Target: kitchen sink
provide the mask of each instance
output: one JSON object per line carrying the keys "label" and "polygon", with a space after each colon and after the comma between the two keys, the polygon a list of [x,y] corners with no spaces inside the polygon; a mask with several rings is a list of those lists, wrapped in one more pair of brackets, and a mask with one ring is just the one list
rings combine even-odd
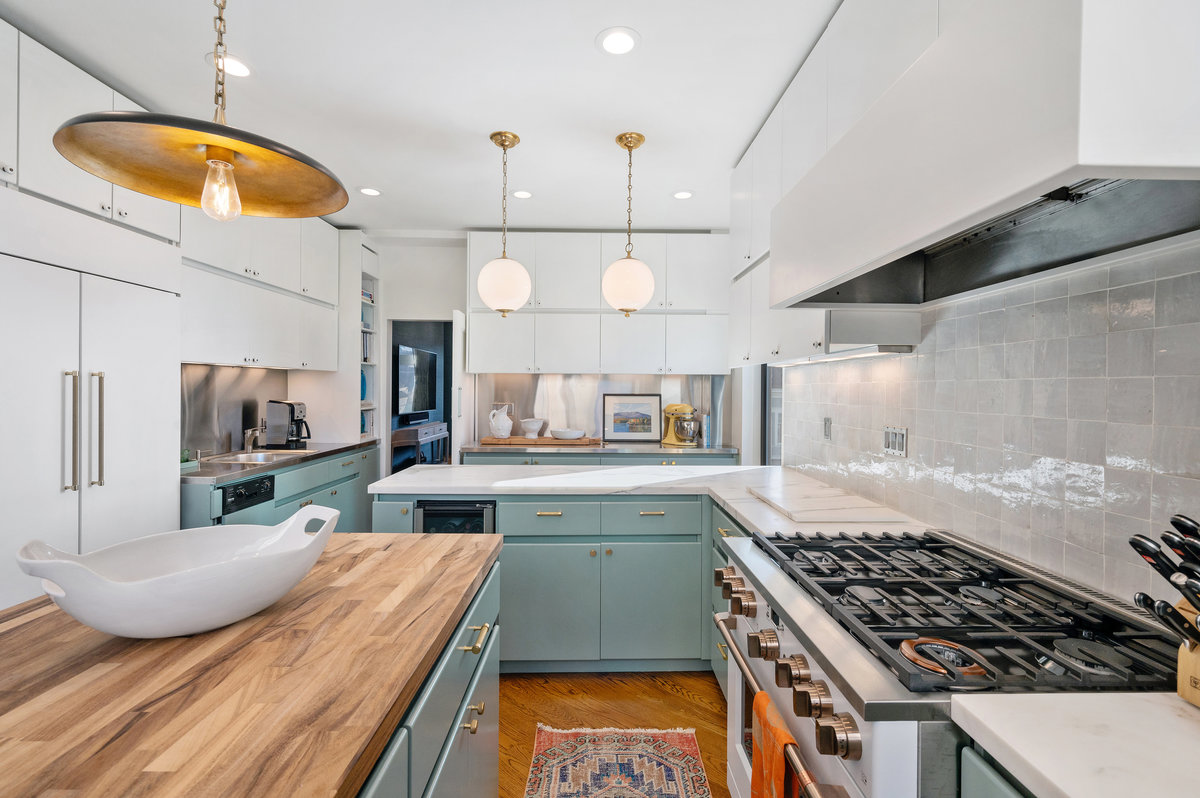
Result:
{"label": "kitchen sink", "polygon": [[224,455],[208,458],[206,462],[221,463],[274,463],[302,456],[308,452],[250,452]]}

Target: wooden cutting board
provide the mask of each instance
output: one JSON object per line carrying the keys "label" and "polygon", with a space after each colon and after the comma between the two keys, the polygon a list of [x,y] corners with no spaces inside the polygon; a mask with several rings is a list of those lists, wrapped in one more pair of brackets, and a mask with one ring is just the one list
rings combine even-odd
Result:
{"label": "wooden cutting board", "polygon": [[602,445],[602,439],[593,437],[585,437],[573,440],[559,439],[550,437],[529,438],[515,435],[508,438],[482,437],[479,445],[496,446],[589,446],[594,447]]}

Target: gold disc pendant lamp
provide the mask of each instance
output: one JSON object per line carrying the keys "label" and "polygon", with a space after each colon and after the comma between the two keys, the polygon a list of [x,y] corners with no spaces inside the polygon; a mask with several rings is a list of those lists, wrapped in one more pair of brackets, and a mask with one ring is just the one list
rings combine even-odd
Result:
{"label": "gold disc pendant lamp", "polygon": [[532,285],[528,272],[522,264],[507,256],[506,245],[507,205],[507,154],[509,149],[517,145],[520,140],[516,134],[508,131],[497,131],[490,134],[490,140],[503,150],[502,163],[503,180],[502,187],[502,251],[500,257],[492,260],[483,266],[477,280],[478,294],[488,307],[499,312],[504,317],[525,305],[531,293]]}
{"label": "gold disc pendant lamp", "polygon": [[627,132],[616,136],[616,142],[628,152],[627,211],[627,242],[625,256],[610,264],[605,271],[602,280],[602,291],[605,301],[614,308],[624,313],[626,317],[645,306],[653,297],[655,286],[654,274],[645,263],[633,256],[632,233],[632,152],[644,143],[645,138],[641,133]]}
{"label": "gold disc pendant lamp", "polygon": [[112,111],[84,114],[68,120],[56,132],[52,141],[59,152],[71,162],[104,180],[153,197],[201,208],[214,219],[230,220],[240,215],[295,218],[326,215],[344,208],[349,195],[335,175],[317,161],[284,145],[225,124],[225,0],[214,0],[216,41],[213,58],[216,69],[214,99],[216,107],[213,122],[159,113]]}

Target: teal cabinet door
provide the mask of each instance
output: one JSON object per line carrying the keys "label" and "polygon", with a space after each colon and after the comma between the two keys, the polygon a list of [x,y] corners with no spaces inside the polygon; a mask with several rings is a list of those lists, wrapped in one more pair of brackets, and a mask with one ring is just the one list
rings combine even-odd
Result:
{"label": "teal cabinet door", "polygon": [[705,607],[700,581],[701,543],[604,543],[601,595],[601,619],[600,654],[603,659],[703,659],[708,655],[702,648],[701,615]]}
{"label": "teal cabinet door", "polygon": [[363,490],[362,481],[357,477],[349,481],[341,483],[325,490],[323,500],[317,503],[337,509],[341,513],[336,528],[337,532],[370,532],[369,523],[365,523],[360,513],[360,503],[357,495]]}
{"label": "teal cabinet door", "polygon": [[600,658],[600,582],[601,563],[597,544],[556,543],[506,543],[502,551],[500,623],[501,659],[507,661],[595,660]]}

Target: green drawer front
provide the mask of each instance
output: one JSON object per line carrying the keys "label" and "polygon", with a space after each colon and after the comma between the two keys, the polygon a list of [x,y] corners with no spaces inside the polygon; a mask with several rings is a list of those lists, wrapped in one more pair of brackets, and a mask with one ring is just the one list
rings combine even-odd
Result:
{"label": "green drawer front", "polygon": [[601,461],[600,454],[561,454],[557,453],[549,454],[534,453],[530,455],[532,464],[537,465],[599,465]]}
{"label": "green drawer front", "polygon": [[371,520],[372,532],[379,533],[411,533],[413,529],[413,502],[401,502],[376,499],[371,504]]}
{"label": "green drawer front", "polygon": [[329,460],[316,463],[278,474],[275,481],[275,495],[277,499],[286,499],[302,494],[311,492],[316,488],[331,481],[335,478],[331,473]]}
{"label": "green drawer front", "polygon": [[520,502],[500,502],[497,511],[497,533],[511,535],[596,535],[600,533],[601,523],[601,506],[599,502],[564,502],[548,497],[546,501]]}
{"label": "green drawer front", "polygon": [[714,502],[713,509],[713,535],[714,541],[720,537],[743,537],[748,535],[745,530],[718,506]]}
{"label": "green drawer front", "polygon": [[409,742],[407,730],[401,727],[396,730],[359,793],[357,798],[408,798],[408,776]]}
{"label": "green drawer front", "polygon": [[478,453],[462,453],[462,460],[463,464],[489,464],[493,465],[522,464],[530,464],[530,459],[528,456],[519,454],[498,455]]}
{"label": "green drawer front", "polygon": [[[712,586],[712,581],[708,579],[707,584],[711,585],[711,602],[712,612],[716,613],[729,611],[729,606],[728,599],[723,598],[721,594],[721,587],[717,586]],[[725,554],[715,547],[712,552],[712,566],[714,571],[719,568],[722,568],[728,565],[728,560]],[[714,638],[719,637],[719,634],[714,634]]]}
{"label": "green drawer front", "polygon": [[480,631],[471,628],[487,624],[489,628],[483,644],[491,637],[497,622],[499,607],[499,566],[495,566],[487,577],[409,712],[404,723],[410,734],[411,746],[411,776],[412,794],[418,795],[429,779],[452,724],[476,669],[482,661],[482,654],[459,650],[459,647],[472,646],[479,638]]}
{"label": "green drawer front", "polygon": [[366,453],[351,452],[342,455],[330,461],[328,465],[329,480],[337,480],[352,476],[360,472],[365,467]]}
{"label": "green drawer front", "polygon": [[695,500],[674,501],[660,500],[631,502],[604,502],[601,509],[602,525],[605,536],[637,534],[679,534],[698,535],[702,533],[700,502]]}

